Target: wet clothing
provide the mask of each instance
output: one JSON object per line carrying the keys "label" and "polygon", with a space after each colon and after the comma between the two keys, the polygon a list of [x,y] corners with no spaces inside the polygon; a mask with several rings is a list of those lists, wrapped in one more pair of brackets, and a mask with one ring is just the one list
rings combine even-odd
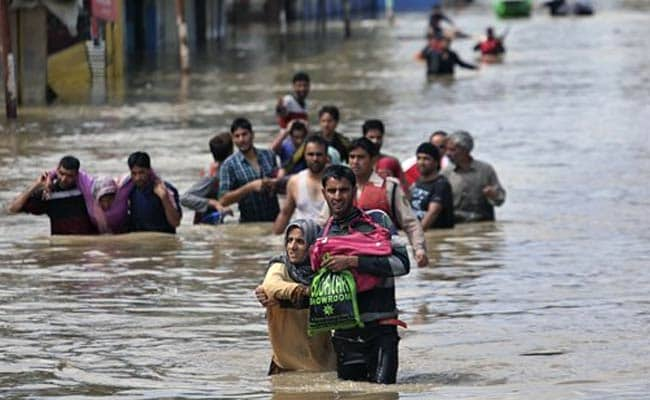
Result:
{"label": "wet clothing", "polygon": [[[270,339],[273,351],[272,362],[282,370],[323,371],[333,370],[335,366],[335,358],[328,332],[315,335],[311,337],[307,336],[308,314],[308,308],[289,308],[280,306],[268,307],[267,314],[267,321]],[[277,260],[272,262],[267,272],[262,285],[267,296],[277,300],[298,301],[298,292],[307,286],[298,283],[290,277],[285,263]],[[292,306],[303,306],[307,304],[292,304]]]}
{"label": "wet clothing", "polygon": [[[278,154],[282,167],[286,169],[287,174],[294,174],[299,172],[307,168],[307,165],[303,155],[299,160],[292,161],[292,159],[297,150],[293,142],[290,137],[286,137],[282,142],[280,150]],[[301,146],[302,151],[304,152],[304,148],[305,147]]]}
{"label": "wet clothing", "polygon": [[[350,149],[351,145],[351,141],[347,137],[340,133],[335,131],[332,140],[328,142],[328,146],[332,147],[338,151],[342,163],[347,163]],[[324,138],[322,131],[314,133]]]}
{"label": "wet clothing", "polygon": [[[369,290],[357,294],[358,305],[361,318],[364,323],[364,328],[339,329],[334,332],[333,342],[337,355],[337,372],[339,377],[343,379],[372,381],[378,383],[395,383],[397,368],[397,334],[395,326],[381,325],[383,321],[397,318],[395,295],[394,277],[409,274],[410,266],[406,249],[402,244],[393,243],[393,250],[391,256],[359,256],[357,271],[381,277],[379,284]],[[354,207],[349,215],[337,220],[333,220],[328,236],[334,236],[348,234],[352,223],[355,230],[368,232],[376,228],[358,218],[362,211]]]}
{"label": "wet clothing", "polygon": [[[449,181],[452,188],[454,207],[455,222],[468,222],[490,220],[495,220],[494,210],[494,206],[499,206],[504,203],[506,194],[498,179],[495,170],[490,164],[477,160],[473,159],[471,163],[468,171],[462,171],[453,164],[441,172]],[[498,196],[496,200],[489,200],[483,193],[484,186],[496,186],[498,192]]]}
{"label": "wet clothing", "polygon": [[400,339],[395,325],[374,325],[346,330],[338,330],[332,337],[333,346],[337,356],[337,374],[340,379],[359,381],[365,381],[383,384],[395,384],[398,367],[398,344]]}
{"label": "wet clothing", "polygon": [[127,232],[129,219],[128,212],[129,197],[134,185],[130,177],[125,177],[118,186],[115,196],[108,210],[102,210],[97,200],[102,196],[96,196],[102,193],[95,193],[93,189],[97,189],[97,180],[82,170],[80,169],[77,180],[77,185],[82,192],[91,221],[97,228],[100,234],[117,234]]}
{"label": "wet clothing", "polygon": [[[393,178],[383,179],[377,173],[373,171],[363,189],[357,190],[357,197],[354,204],[365,211],[373,209],[379,209],[387,213],[390,217],[393,223],[400,229],[404,230],[408,237],[410,243],[415,251],[420,250],[426,251],[426,244],[423,231],[421,226],[414,214],[408,201],[398,181]],[[329,209],[326,205],[321,212],[318,220],[323,226],[330,215]]]}
{"label": "wet clothing", "polygon": [[[269,334],[273,352],[269,374],[292,370],[315,371],[333,370],[335,366],[335,358],[333,349],[331,345],[329,332],[319,334],[309,337],[307,333],[308,317],[308,302],[307,289],[313,279],[314,273],[309,262],[309,252],[302,262],[295,264],[291,262],[286,252],[282,255],[271,259],[262,286],[268,298],[280,301],[280,305],[269,307],[267,311],[267,319]],[[300,228],[308,248],[312,245],[320,234],[321,229],[313,220],[293,220],[285,230],[284,238],[286,243],[287,236],[290,230],[296,227]]]}
{"label": "wet clothing", "polygon": [[281,106],[276,109],[278,123],[281,128],[286,128],[291,121],[297,119],[308,120],[307,107],[306,101],[300,101],[292,94],[287,94],[282,99]]}
{"label": "wet clothing", "polygon": [[296,183],[297,192],[295,198],[295,210],[292,219],[304,219],[317,220],[321,211],[326,204],[322,192],[319,192],[317,198],[311,198],[309,187],[307,181],[310,171],[308,170],[303,170],[296,175],[297,182]]}
{"label": "wet clothing", "polygon": [[468,69],[477,69],[477,67],[461,60],[457,53],[451,50],[439,50],[431,48],[431,46],[426,46],[421,52],[421,57],[425,59],[427,63],[427,75],[439,75],[454,74],[455,64]]}
{"label": "wet clothing", "polygon": [[443,13],[439,11],[435,11],[430,14],[429,19],[429,26],[431,33],[437,36],[443,35],[443,31],[440,24],[443,20],[449,22],[447,23],[453,24],[452,20]]}
{"label": "wet clothing", "polygon": [[475,45],[474,49],[475,51],[480,50],[482,55],[499,55],[505,53],[505,49],[501,40],[495,37],[491,38],[488,38],[479,43]]}
{"label": "wet clothing", "polygon": [[[227,192],[235,190],[254,180],[267,177],[273,177],[277,172],[277,166],[275,157],[275,153],[270,150],[253,148],[256,154],[260,170],[255,170],[245,157],[242,152],[238,152],[228,157],[223,163],[219,171],[219,198]],[[240,199],[238,205],[240,213],[240,222],[251,222],[274,221],[279,213],[279,203],[276,193],[255,192],[247,195]]]}
{"label": "wet clothing", "polygon": [[51,234],[56,235],[89,235],[98,233],[97,229],[90,219],[86,206],[83,195],[80,189],[76,187],[69,189],[62,189],[59,185],[55,180],[48,199],[43,199],[43,190],[35,191],[20,210],[23,212],[39,215],[45,214],[49,217]]}
{"label": "wet clothing", "polygon": [[[149,232],[176,233],[176,229],[167,220],[162,200],[156,194],[153,189],[153,182],[149,182],[144,188],[134,187],[129,196],[129,221],[128,228],[129,232]],[[167,189],[167,193],[176,209],[182,214],[179,199],[179,195],[177,189],[169,183],[165,181],[164,183]]]}
{"label": "wet clothing", "polygon": [[416,216],[420,221],[425,216],[431,202],[441,204],[442,209],[433,223],[429,228],[450,228],[454,227],[453,199],[451,186],[446,178],[441,175],[437,175],[435,179],[431,181],[424,181],[420,178],[411,188],[411,205]]}
{"label": "wet clothing", "polygon": [[218,176],[206,176],[187,190],[180,198],[180,203],[184,206],[195,211],[193,223],[196,224],[201,223],[205,215],[218,211],[208,203],[208,199],[217,199],[217,197],[219,186],[219,180]]}

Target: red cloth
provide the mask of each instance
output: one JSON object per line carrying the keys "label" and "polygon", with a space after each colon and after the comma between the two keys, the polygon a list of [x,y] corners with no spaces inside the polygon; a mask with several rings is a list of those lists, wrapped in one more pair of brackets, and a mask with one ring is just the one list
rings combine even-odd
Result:
{"label": "red cloth", "polygon": [[[369,256],[387,256],[392,253],[391,238],[390,231],[376,223],[368,216],[364,212],[358,219],[375,227],[372,231],[365,233],[354,230],[352,227],[354,223],[350,223],[349,233],[345,235],[331,236],[327,236],[331,227],[333,218],[330,217],[324,229],[322,236],[316,240],[310,251],[310,259],[313,271],[320,270],[322,260],[326,255]],[[359,272],[356,268],[350,270],[354,276],[357,286],[357,292],[361,292],[369,290],[373,288],[380,282],[381,278],[373,275]]]}

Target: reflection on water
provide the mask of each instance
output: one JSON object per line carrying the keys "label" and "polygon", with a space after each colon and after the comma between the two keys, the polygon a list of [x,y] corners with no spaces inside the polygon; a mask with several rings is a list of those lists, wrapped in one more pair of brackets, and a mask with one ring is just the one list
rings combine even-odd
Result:
{"label": "reflection on water", "polygon": [[[253,119],[258,143],[265,146],[276,132],[273,111],[276,97],[286,91],[293,71],[304,68],[312,77],[311,111],[332,102],[342,109],[341,132],[357,137],[363,119],[380,117],[387,123],[386,151],[405,159],[432,130],[465,128],[476,136],[476,157],[493,163],[509,195],[505,205],[497,210],[497,222],[458,226],[452,230],[426,233],[432,267],[417,269],[397,281],[398,305],[409,328],[401,331],[399,384],[389,387],[337,380],[335,373],[265,376],[271,354],[263,311],[251,293],[262,278],[269,258],[281,250],[281,238],[270,236],[271,225],[191,226],[191,212],[186,212],[178,235],[137,234],[107,237],[50,237],[46,218],[0,213],[0,386],[7,398],[73,398],[99,396],[126,399],[173,398],[376,399],[491,398],[646,398],[650,325],[649,218],[650,138],[646,128],[649,111],[648,13],[608,7],[592,18],[552,19],[540,13],[528,20],[494,21],[484,4],[451,15],[465,31],[480,32],[489,24],[512,27],[506,43],[509,51],[502,65],[485,65],[479,72],[459,70],[454,80],[428,82],[413,56],[420,48],[426,17],[419,14],[400,16],[391,30],[378,20],[358,29],[352,41],[340,41],[340,31],[318,36],[295,31],[285,52],[255,29],[201,55],[192,74],[182,82],[164,54],[130,74],[124,94],[100,106],[64,105],[22,110],[19,122],[0,126],[0,202],[5,203],[65,153],[74,153],[88,172],[118,176],[127,172],[126,156],[135,149],[149,151],[155,169],[182,192],[191,185],[210,158],[206,144],[212,132],[224,130],[232,118],[243,113]],[[464,59],[471,59],[471,41],[457,40],[453,46]]]}

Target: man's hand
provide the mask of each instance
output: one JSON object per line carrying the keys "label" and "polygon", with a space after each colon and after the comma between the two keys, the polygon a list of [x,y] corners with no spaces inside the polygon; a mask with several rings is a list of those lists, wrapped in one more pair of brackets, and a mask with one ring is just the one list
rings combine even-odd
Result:
{"label": "man's hand", "polygon": [[279,304],[277,300],[268,297],[265,292],[261,284],[255,288],[254,292],[257,299],[263,307],[270,307],[275,306]]}
{"label": "man's hand", "polygon": [[154,184],[153,192],[162,200],[166,195],[167,197],[167,189],[163,181],[159,179],[157,179]]}
{"label": "man's hand", "polygon": [[228,215],[232,216],[233,212],[231,208],[222,206],[220,202],[214,199],[208,199],[208,204],[212,207],[218,211],[224,216]]}
{"label": "man's hand", "polygon": [[337,272],[344,270],[358,267],[358,262],[359,258],[357,256],[335,255],[334,256],[324,257],[321,264],[321,267],[330,269],[330,271]]}
{"label": "man's hand", "polygon": [[496,187],[497,186],[485,186],[483,189],[483,193],[487,198],[491,200],[495,200],[498,196],[498,191]]}
{"label": "man's hand", "polygon": [[425,251],[421,249],[415,252],[415,259],[417,263],[418,267],[423,267],[428,266],[429,262],[428,258]]}

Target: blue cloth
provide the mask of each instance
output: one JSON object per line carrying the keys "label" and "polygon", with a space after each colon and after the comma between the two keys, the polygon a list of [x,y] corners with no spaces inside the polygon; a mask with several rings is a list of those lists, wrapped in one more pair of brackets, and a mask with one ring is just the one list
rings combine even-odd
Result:
{"label": "blue cloth", "polygon": [[[252,167],[241,152],[237,152],[226,159],[219,170],[219,197],[221,197],[226,193],[237,189],[254,180],[266,177],[274,177],[277,172],[277,165],[275,157],[275,153],[269,150],[253,148],[256,154],[260,170],[258,171]],[[251,222],[274,221],[279,212],[279,203],[276,193],[257,192],[253,192],[241,198],[238,204],[240,213],[240,222]]]}
{"label": "blue cloth", "polygon": [[[171,226],[167,221],[163,205],[159,197],[153,192],[153,184],[151,183],[141,189],[135,186],[129,196],[129,232],[148,231],[170,233],[176,233],[175,227]],[[173,192],[174,202],[178,211],[182,213],[179,200],[179,195],[177,189],[166,181],[164,183],[167,189]]]}

